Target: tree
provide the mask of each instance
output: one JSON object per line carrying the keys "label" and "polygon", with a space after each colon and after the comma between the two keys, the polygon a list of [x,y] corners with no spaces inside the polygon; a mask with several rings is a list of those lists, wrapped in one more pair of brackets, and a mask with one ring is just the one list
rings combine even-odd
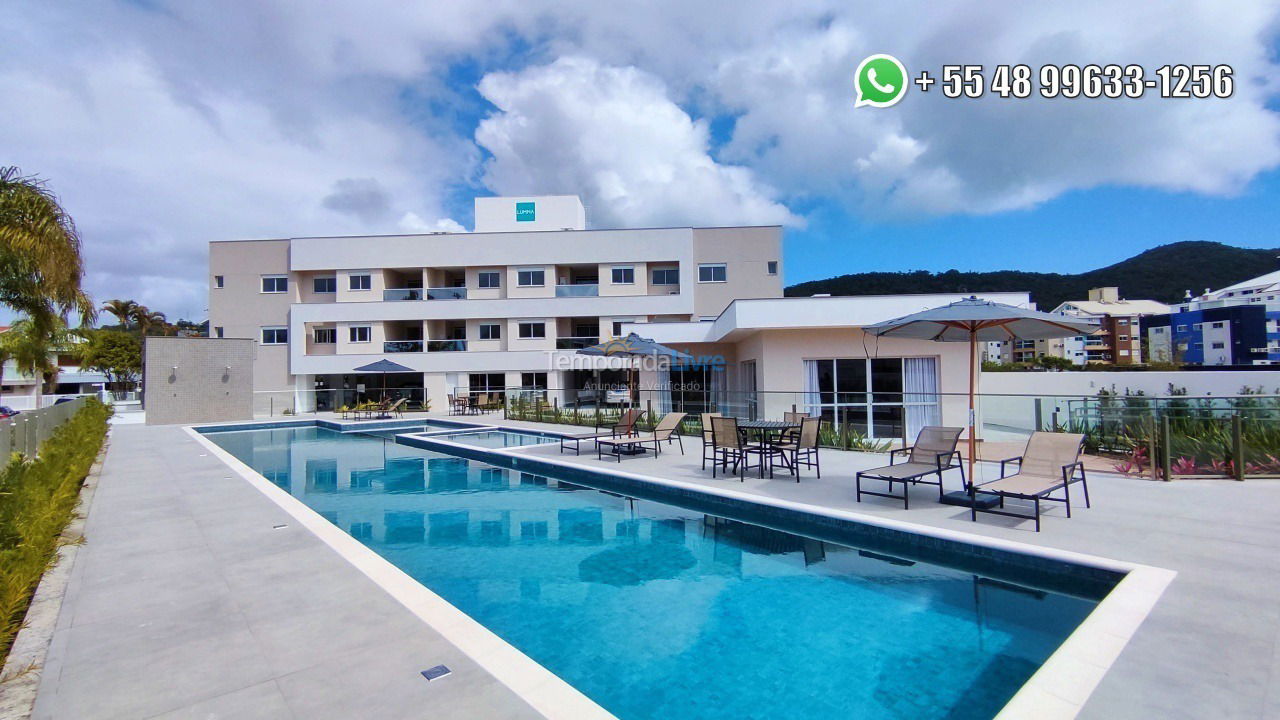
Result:
{"label": "tree", "polygon": [[113,391],[127,390],[127,386],[137,381],[142,369],[142,351],[140,339],[132,333],[116,330],[99,329],[84,331],[86,342],[80,344],[78,348],[79,361],[82,366],[105,375]]}
{"label": "tree", "polygon": [[127,329],[139,305],[133,300],[112,299],[103,304],[102,310],[116,317],[123,328]]}
{"label": "tree", "polygon": [[76,312],[84,323],[93,319],[96,313],[94,305],[82,289],[83,263],[80,238],[72,220],[42,180],[22,174],[17,167],[0,167],[0,302],[27,316],[38,333],[45,334],[52,330],[56,319]]}
{"label": "tree", "polygon": [[161,328],[161,334],[167,334],[168,323],[166,315],[158,311],[153,311],[143,305],[136,305],[132,314],[133,319],[143,336],[148,335],[150,330],[157,327]]}
{"label": "tree", "polygon": [[48,326],[43,327],[35,320],[28,318],[19,319],[4,333],[0,335],[0,356],[13,361],[19,372],[39,378],[41,386],[37,398],[37,408],[46,385],[58,375],[58,364],[50,358],[68,345],[69,335],[64,323],[56,316],[47,319]]}

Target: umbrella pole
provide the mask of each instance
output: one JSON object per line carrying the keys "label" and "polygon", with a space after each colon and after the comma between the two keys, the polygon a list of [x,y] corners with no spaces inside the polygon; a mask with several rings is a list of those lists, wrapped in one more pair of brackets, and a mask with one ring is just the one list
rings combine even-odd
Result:
{"label": "umbrella pole", "polygon": [[969,333],[969,382],[968,403],[969,449],[968,456],[968,481],[972,495],[976,479],[974,474],[976,447],[975,404],[976,367],[976,330],[971,327]]}

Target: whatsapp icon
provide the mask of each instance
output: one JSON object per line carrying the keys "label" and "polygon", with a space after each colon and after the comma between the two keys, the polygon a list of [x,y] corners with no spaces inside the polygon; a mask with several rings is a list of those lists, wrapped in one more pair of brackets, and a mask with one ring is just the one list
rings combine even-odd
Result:
{"label": "whatsapp icon", "polygon": [[907,82],[907,73],[902,63],[892,56],[883,54],[876,54],[867,57],[859,65],[855,74],[857,95],[855,107],[870,105],[874,107],[889,107],[897,103],[905,94]]}

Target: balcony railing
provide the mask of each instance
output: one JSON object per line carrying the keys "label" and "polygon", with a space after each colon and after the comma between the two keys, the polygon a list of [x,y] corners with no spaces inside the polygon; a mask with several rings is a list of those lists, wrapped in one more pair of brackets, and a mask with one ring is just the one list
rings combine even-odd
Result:
{"label": "balcony railing", "polygon": [[580,349],[598,344],[600,341],[599,337],[593,336],[587,337],[560,337],[556,339],[556,349]]}
{"label": "balcony railing", "polygon": [[397,288],[393,289],[384,289],[384,301],[419,301],[423,299],[423,288]]}
{"label": "balcony railing", "polygon": [[559,285],[556,285],[556,297],[593,297],[599,295],[599,288],[598,284],[579,284]]}
{"label": "balcony railing", "polygon": [[452,300],[467,299],[467,288],[463,287],[447,287],[445,288],[428,288],[426,291],[426,296],[428,300]]}
{"label": "balcony railing", "polygon": [[419,340],[404,340],[400,341],[384,341],[384,353],[417,353],[423,351],[423,341]]}
{"label": "balcony railing", "polygon": [[426,348],[427,352],[458,352],[467,350],[467,340],[456,339],[454,340],[435,340],[427,341]]}

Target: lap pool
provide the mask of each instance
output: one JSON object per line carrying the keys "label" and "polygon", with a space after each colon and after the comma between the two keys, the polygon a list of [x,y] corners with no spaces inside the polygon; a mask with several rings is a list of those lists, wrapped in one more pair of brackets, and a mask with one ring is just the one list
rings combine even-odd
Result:
{"label": "lap pool", "polygon": [[990,718],[997,712],[1096,605],[1116,579],[1033,570],[1025,579],[1012,570],[980,573],[943,559],[931,563],[916,550],[829,541],[837,533],[825,527],[779,529],[737,507],[710,512],[703,502],[673,504],[588,487],[581,477],[570,481],[401,445],[389,439],[305,427],[207,432],[208,438],[620,718]]}

